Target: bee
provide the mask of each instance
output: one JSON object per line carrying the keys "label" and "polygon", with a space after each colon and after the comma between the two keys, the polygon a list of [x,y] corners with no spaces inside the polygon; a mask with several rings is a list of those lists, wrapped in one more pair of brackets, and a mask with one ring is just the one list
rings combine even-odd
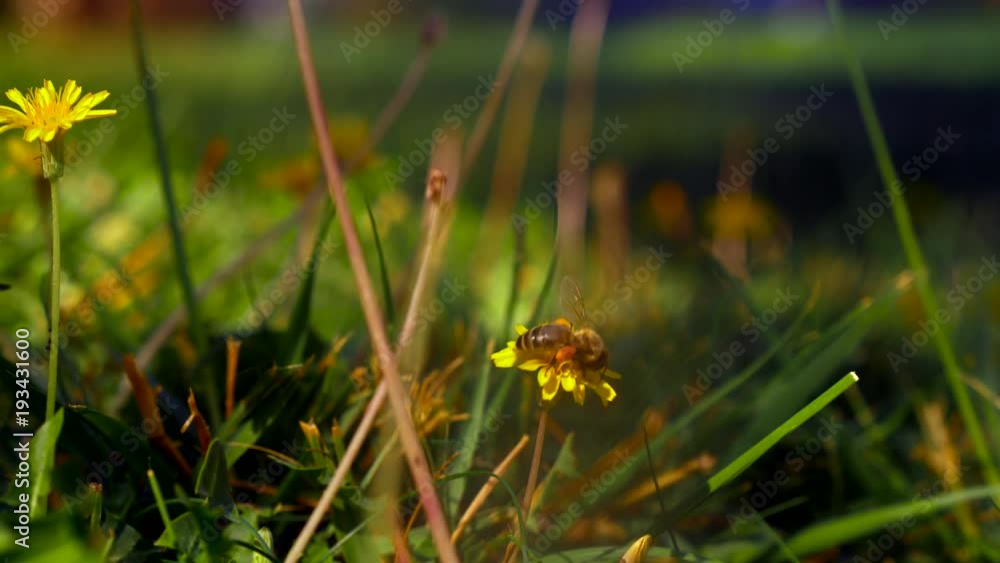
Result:
{"label": "bee", "polygon": [[608,351],[601,336],[594,330],[588,326],[592,324],[586,310],[579,286],[567,276],[563,281],[564,294],[563,305],[568,302],[583,326],[577,328],[566,319],[560,318],[553,322],[536,326],[519,336],[514,346],[520,350],[538,352],[552,352],[555,365],[573,359],[583,370],[605,373],[608,363]]}

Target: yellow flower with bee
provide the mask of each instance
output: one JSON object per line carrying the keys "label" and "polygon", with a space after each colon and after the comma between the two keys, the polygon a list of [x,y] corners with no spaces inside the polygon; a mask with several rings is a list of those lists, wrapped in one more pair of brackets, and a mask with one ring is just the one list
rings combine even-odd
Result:
{"label": "yellow flower with bee", "polygon": [[[608,369],[608,353],[602,338],[596,331],[587,327],[577,328],[567,320],[560,318],[553,322],[539,325],[529,329],[523,325],[516,325],[517,339],[508,342],[506,348],[491,355],[491,359],[497,367],[536,371],[543,404],[552,404],[560,389],[571,394],[577,404],[584,404],[587,387],[596,393],[606,407],[618,394],[605,379],[619,379],[621,375]],[[578,288],[573,284],[576,293],[574,299],[578,314],[583,319],[587,319]]]}

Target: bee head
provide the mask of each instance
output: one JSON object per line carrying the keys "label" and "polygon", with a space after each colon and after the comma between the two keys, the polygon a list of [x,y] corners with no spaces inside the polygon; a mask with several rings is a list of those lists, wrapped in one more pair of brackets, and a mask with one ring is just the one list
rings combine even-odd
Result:
{"label": "bee head", "polygon": [[573,344],[576,349],[576,353],[575,357],[580,363],[588,369],[601,370],[607,366],[608,358],[607,350],[602,339],[598,333],[590,329],[584,328],[575,332],[573,336]]}

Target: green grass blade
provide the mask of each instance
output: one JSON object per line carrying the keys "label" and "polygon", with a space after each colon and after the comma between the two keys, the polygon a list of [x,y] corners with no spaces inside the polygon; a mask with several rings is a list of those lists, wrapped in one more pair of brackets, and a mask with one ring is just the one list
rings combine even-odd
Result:
{"label": "green grass blade", "polygon": [[718,473],[709,478],[708,483],[710,492],[714,492],[731,481],[743,472],[781,439],[816,414],[858,381],[857,375],[852,372],[842,378],[825,392],[811,402],[761,440]]}
{"label": "green grass blade", "polygon": [[148,469],[147,474],[152,492],[154,496],[156,506],[163,522],[165,529],[164,533],[156,544],[157,546],[173,548],[178,538],[177,537],[173,527],[173,523],[171,519],[158,481],[152,469]]}
{"label": "green grass blade", "polygon": [[371,228],[376,249],[386,310],[386,316],[387,322],[390,326],[394,324],[395,312],[391,288],[391,284],[381,241],[375,218],[368,199],[367,192],[363,192],[364,196],[364,200]]}
{"label": "green grass blade", "polygon": [[[649,440],[649,447],[652,452],[658,452],[668,444],[670,440],[696,419],[732,393],[761,370],[790,339],[795,334],[806,317],[805,310],[769,349],[736,376],[696,403]],[[631,477],[641,466],[639,456],[646,456],[645,451],[633,454],[628,462],[623,463],[624,471],[614,484],[606,488],[596,502],[612,497],[627,485]]]}
{"label": "green grass blade", "polygon": [[510,330],[514,323],[513,316],[518,299],[520,283],[519,282],[521,270],[524,262],[524,235],[523,231],[514,229],[514,249],[512,263],[512,270],[511,285],[507,303],[505,309],[503,330]]}
{"label": "green grass blade", "polygon": [[307,273],[296,301],[282,345],[282,350],[278,360],[282,365],[287,365],[302,360],[301,356],[307,339],[309,328],[309,319],[316,276],[319,268],[320,253],[337,211],[328,204],[325,209],[322,223],[317,232],[315,241],[311,252],[309,262],[312,266],[307,269]]}
{"label": "green grass blade", "polygon": [[[882,181],[890,196],[892,210],[903,249],[915,277],[916,289],[925,314],[930,319],[940,309],[931,287],[927,267],[916,234],[906,201],[899,189],[901,183],[898,179],[886,138],[882,129],[868,84],[859,60],[847,41],[843,15],[839,0],[827,0],[828,9],[836,35],[858,103]],[[969,394],[963,383],[957,357],[945,330],[938,330],[931,336],[942,362],[947,380],[957,407],[989,484],[1000,485],[1000,477],[991,455]],[[1000,506],[1000,496],[994,498],[994,503]]]}
{"label": "green grass blade", "polygon": [[[531,316],[525,326],[532,326],[536,324],[543,310],[552,287],[558,263],[558,248],[554,243],[553,251],[543,284],[538,295]],[[513,374],[509,374],[503,378],[501,384],[490,403],[489,411],[494,412],[498,412],[504,403],[512,385],[516,381],[522,379]],[[514,327],[503,327],[507,330],[512,330]],[[522,431],[524,424],[522,423]]]}
{"label": "green grass blade", "polygon": [[[35,432],[29,444],[31,463],[29,472],[30,476],[30,492],[29,511],[32,518],[40,518],[46,514],[48,499],[55,462],[57,442],[62,429],[64,418],[64,409],[60,409]],[[20,441],[24,438],[15,438]]]}
{"label": "green grass blade", "polygon": [[[145,93],[149,118],[150,130],[156,152],[156,157],[161,177],[161,186],[168,218],[168,224],[177,267],[177,273],[188,314],[188,326],[196,346],[200,347],[203,343],[200,336],[201,327],[198,313],[197,302],[184,245],[177,205],[174,195],[166,141],[160,115],[157,88],[147,88]],[[148,64],[140,3],[138,0],[132,0],[131,5],[131,22],[139,83],[151,83]]]}
{"label": "green grass blade", "polygon": [[798,555],[806,555],[864,538],[867,535],[878,531],[889,532],[882,527],[897,524],[904,530],[908,530],[920,519],[957,504],[980,499],[985,499],[1000,494],[1000,486],[985,486],[962,490],[937,496],[932,498],[925,498],[859,512],[819,523],[809,527],[796,535],[787,542],[790,549]]}
{"label": "green grass blade", "polygon": [[[494,347],[488,346],[486,351],[469,412],[469,421],[462,434],[461,445],[458,457],[453,463],[454,473],[463,473],[471,467],[475,451],[473,445],[478,443],[477,438],[481,430],[484,419],[491,367],[491,361],[489,357]],[[449,514],[457,518],[459,515],[460,503],[465,491],[466,480],[460,479],[449,483],[446,487],[446,495],[449,506]]]}

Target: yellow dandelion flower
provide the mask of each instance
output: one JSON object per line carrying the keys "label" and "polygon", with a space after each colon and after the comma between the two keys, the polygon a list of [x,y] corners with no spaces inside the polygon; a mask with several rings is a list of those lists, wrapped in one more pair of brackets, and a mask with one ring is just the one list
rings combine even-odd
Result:
{"label": "yellow dandelion flower", "polygon": [[110,96],[108,92],[89,93],[82,97],[82,88],[73,80],[68,80],[64,86],[57,91],[51,81],[45,80],[42,87],[29,89],[25,96],[17,89],[6,90],[6,97],[21,109],[0,105],[0,133],[13,129],[24,129],[23,139],[29,142],[40,140],[45,143],[50,143],[61,133],[71,128],[75,123],[91,119],[116,115],[116,110],[97,110],[93,108]]}
{"label": "yellow dandelion flower", "polygon": [[[584,405],[587,387],[596,393],[606,407],[618,394],[604,378],[620,379],[620,374],[608,369],[597,371],[585,369],[581,364],[573,359],[561,359],[559,353],[546,348],[530,350],[518,349],[516,340],[508,342],[505,348],[491,355],[491,359],[496,367],[507,368],[516,368],[526,371],[537,371],[537,382],[541,391],[542,403],[548,405],[554,402],[560,390],[570,393],[577,404]],[[524,325],[516,325],[515,329],[519,336],[529,331]]]}

